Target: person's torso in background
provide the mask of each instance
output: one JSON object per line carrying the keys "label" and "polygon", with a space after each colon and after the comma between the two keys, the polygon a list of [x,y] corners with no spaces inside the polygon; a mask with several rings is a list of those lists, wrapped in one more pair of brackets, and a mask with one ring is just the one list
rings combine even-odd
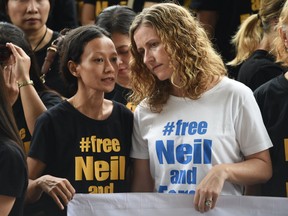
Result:
{"label": "person's torso in background", "polygon": [[260,6],[260,0],[212,0],[214,1],[208,0],[192,0],[191,3],[190,8],[194,10],[194,9],[201,10],[214,10],[218,11],[219,19],[217,23],[215,28],[215,32],[213,42],[218,50],[221,54],[225,63],[231,60],[235,57],[235,50],[232,46],[230,42],[233,36],[236,32],[241,23],[248,17],[252,14],[258,13]]}
{"label": "person's torso in background", "polygon": [[[156,3],[160,3],[165,1],[161,0],[151,0],[147,1],[143,0],[136,0],[132,1],[126,0],[110,0],[106,1],[98,0],[83,0],[82,3],[87,3],[95,5],[95,16],[99,15],[100,12],[107,7],[113,5],[121,5],[128,6],[132,7],[135,12],[141,12],[143,8],[148,7]],[[189,6],[191,0],[180,0],[178,1],[180,5]]]}

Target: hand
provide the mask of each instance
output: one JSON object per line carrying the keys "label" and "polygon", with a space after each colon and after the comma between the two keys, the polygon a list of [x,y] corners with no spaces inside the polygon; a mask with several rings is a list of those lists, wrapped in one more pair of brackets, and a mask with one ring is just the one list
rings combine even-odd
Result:
{"label": "hand", "polygon": [[196,210],[202,212],[206,212],[214,208],[219,195],[222,190],[226,177],[225,178],[225,173],[220,165],[216,166],[215,165],[203,179],[198,186],[197,185],[196,192],[194,198],[194,206]]}
{"label": "hand", "polygon": [[65,204],[67,207],[68,202],[72,199],[75,193],[75,190],[68,180],[63,178],[58,178],[53,176],[47,175],[43,175],[45,176],[41,176],[38,180],[40,186],[43,191],[50,195],[59,207],[59,208],[63,210]]}
{"label": "hand", "polygon": [[12,66],[10,65],[4,67],[3,72],[4,80],[7,88],[8,98],[10,101],[11,106],[15,103],[18,97],[19,93],[19,89],[17,84],[16,79],[15,73],[12,72]]}
{"label": "hand", "polygon": [[16,78],[17,81],[21,82],[25,81],[30,80],[30,70],[31,62],[30,58],[25,52],[23,49],[11,43],[7,43],[7,47],[12,51],[12,55],[14,56],[14,62],[12,65],[12,72],[15,74]]}

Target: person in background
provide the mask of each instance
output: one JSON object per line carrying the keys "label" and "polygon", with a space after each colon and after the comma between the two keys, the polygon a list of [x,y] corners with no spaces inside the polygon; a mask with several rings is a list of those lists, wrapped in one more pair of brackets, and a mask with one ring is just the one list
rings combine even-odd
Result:
{"label": "person in background", "polygon": [[130,28],[131,48],[131,78],[132,94],[130,99],[133,104],[137,105],[134,114],[134,121],[131,156],[134,166],[133,172],[132,191],[137,192],[181,193],[194,194],[194,203],[195,209],[201,212],[206,212],[215,207],[219,195],[243,195],[243,186],[248,187],[254,184],[266,182],[272,176],[272,169],[269,150],[272,144],[262,119],[261,113],[251,90],[243,84],[227,77],[227,71],[221,57],[213,48],[210,40],[205,31],[187,9],[178,5],[169,3],[162,3],[143,10],[134,20]]}
{"label": "person in background", "polygon": [[[133,124],[133,113],[122,104],[117,102],[104,99],[104,94],[113,90],[116,80],[119,64],[117,52],[108,32],[95,25],[86,25],[74,29],[67,33],[61,46],[61,72],[74,91],[73,96],[44,113],[38,118],[32,140],[30,151],[27,158],[29,177],[33,183],[34,192],[29,193],[31,198],[39,197],[42,191],[48,191],[49,196],[45,192],[38,202],[42,206],[42,210],[48,215],[67,215],[65,206],[71,199],[75,192],[80,193],[117,193],[130,191],[130,180],[129,176],[131,139]],[[38,179],[46,175],[59,178],[54,181],[60,184],[48,183],[52,180],[41,182],[45,185],[55,186],[52,190],[44,190]],[[30,199],[30,203],[36,200]]]}
{"label": "person in background", "polygon": [[[165,2],[161,0],[147,0],[149,1],[141,0],[133,0],[135,1],[127,0],[123,1],[117,0],[110,0],[106,1],[98,0],[83,0],[83,3],[81,13],[81,24],[84,25],[90,24],[94,24],[97,17],[104,9],[110,6],[116,5],[127,6],[134,10],[137,13],[142,11],[142,9],[158,3]],[[178,1],[174,1],[182,5],[184,4],[185,0],[182,0]]]}
{"label": "person in background", "polygon": [[[256,14],[259,10],[260,4],[260,0],[250,1],[252,0],[191,0],[190,9],[196,13],[196,17],[202,24],[208,34],[214,45],[217,51],[221,54],[222,58],[225,63],[230,62],[235,56],[235,50],[231,43],[232,36],[237,32],[238,28],[243,21],[252,14]],[[237,78],[238,68],[230,67],[228,64],[228,75],[233,78]]]}
{"label": "person in background", "polygon": [[[266,183],[261,185],[259,195],[265,196],[288,197],[288,175],[287,171],[288,167],[288,154],[287,156],[288,148],[288,127],[287,129],[288,115],[287,111],[288,109],[288,73],[287,70],[283,74],[272,79],[259,87],[253,92],[262,114],[263,120],[273,144],[273,148],[270,148],[270,152],[273,168],[273,174],[271,179]],[[276,61],[288,69],[288,51],[287,53],[288,45],[288,2],[287,0],[280,15],[279,22],[277,26],[278,33],[273,44],[276,54]]]}
{"label": "person in background", "polygon": [[100,0],[83,0],[82,10],[81,15],[81,24],[84,25],[91,24],[95,24],[95,22],[96,16],[97,16],[106,8],[113,5],[127,5],[127,1],[113,0],[104,1]]}
{"label": "person in background", "polygon": [[[37,59],[38,64],[41,69],[44,62],[45,58],[47,54],[47,48],[50,47],[51,43],[60,36],[60,33],[49,28],[46,26],[51,6],[49,0],[43,0],[39,1],[33,0],[18,1],[12,0],[2,0],[0,3],[0,11],[6,14],[7,18],[10,22],[23,30],[27,39],[28,40]],[[50,67],[48,73],[46,73],[44,80],[46,85],[60,94],[65,97],[71,96],[67,88],[64,82],[60,76],[59,69],[59,59],[57,55]]]}
{"label": "person in background", "polygon": [[12,71],[10,66],[1,65],[3,61],[7,61],[11,54],[15,57],[16,65],[19,66],[23,53],[22,49],[10,43],[6,44],[1,43],[0,48],[0,117],[1,121],[0,122],[0,215],[19,216],[23,216],[24,200],[28,184],[28,178],[26,160],[23,148],[23,144],[20,138],[13,114],[12,109],[13,100],[9,96],[6,84],[11,82],[14,83],[14,88],[17,90],[16,76],[15,71]]}
{"label": "person in background", "polygon": [[275,54],[272,53],[273,46],[272,44],[277,34],[275,30],[282,8],[286,0],[262,0],[258,14],[254,14],[247,18],[241,25],[238,31],[233,38],[233,44],[235,45],[237,52],[236,57],[230,62],[227,64],[236,67],[240,67],[237,77],[237,80],[248,86],[253,92],[258,87],[269,80],[283,73],[285,69],[275,62]]}
{"label": "person in background", "polygon": [[[143,0],[135,0],[130,2],[133,2],[133,10],[137,13],[141,12],[144,9],[142,8],[146,8],[158,3],[162,3],[166,1],[164,0],[147,0],[149,1]],[[183,6],[184,5],[190,6],[189,5],[189,1],[191,0],[172,0],[169,2],[173,2],[175,3]],[[128,3],[129,5],[129,0]]]}
{"label": "person in background", "polygon": [[[42,83],[34,54],[29,43],[25,38],[25,34],[21,29],[10,23],[0,22],[0,44],[4,45],[11,42],[12,43],[23,49],[26,54],[18,58],[10,56],[13,54],[8,55],[9,58],[4,59],[1,63],[2,67],[7,67],[15,74],[18,85],[15,89],[15,84],[12,80],[7,86],[9,94],[9,98],[13,101],[13,111],[19,131],[19,133],[25,148],[25,152],[28,153],[30,147],[31,137],[34,131],[37,117],[48,109],[62,101],[61,97],[57,92],[50,90]],[[19,61],[20,63],[15,62],[13,58]]]}
{"label": "person in background", "polygon": [[54,31],[60,32],[62,30],[66,28],[70,29],[75,28],[79,26],[77,9],[76,6],[76,0],[50,0],[51,9],[50,10],[49,16],[47,22],[47,27]]}
{"label": "person in background", "polygon": [[132,9],[126,6],[115,5],[105,8],[98,16],[96,20],[96,25],[103,28],[111,34],[111,38],[116,48],[118,55],[120,61],[118,74],[116,84],[114,90],[105,95],[105,98],[117,101],[125,105],[133,111],[135,107],[127,102],[127,96],[131,93],[130,78],[130,70],[129,63],[131,55],[129,48],[130,44],[129,32],[129,28],[136,14]]}

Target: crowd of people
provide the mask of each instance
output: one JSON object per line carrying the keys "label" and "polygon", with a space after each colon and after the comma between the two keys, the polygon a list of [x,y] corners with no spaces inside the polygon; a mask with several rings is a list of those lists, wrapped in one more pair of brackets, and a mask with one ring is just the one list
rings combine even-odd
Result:
{"label": "crowd of people", "polygon": [[[194,195],[194,208],[200,212],[211,211],[216,205],[219,195],[247,195],[288,197],[288,177],[287,171],[288,133],[286,128],[288,87],[288,0],[259,0],[254,2],[233,0],[134,1],[56,0],[0,0],[0,118],[0,215],[27,216],[67,215],[67,205],[76,193],[119,193],[138,192],[183,193]],[[225,6],[232,8],[222,13]],[[232,14],[233,20],[226,17]]]}

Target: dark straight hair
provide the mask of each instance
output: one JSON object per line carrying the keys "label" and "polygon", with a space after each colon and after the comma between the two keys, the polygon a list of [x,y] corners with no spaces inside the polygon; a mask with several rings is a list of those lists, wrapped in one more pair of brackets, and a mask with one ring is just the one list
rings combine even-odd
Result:
{"label": "dark straight hair", "polygon": [[[3,73],[4,71],[4,67],[0,65],[0,120],[1,118],[0,125],[0,137],[6,137],[12,140],[17,144],[20,146],[21,150],[24,150],[23,144],[21,139],[19,135],[19,131],[16,125],[15,119],[12,110],[12,105],[11,105],[9,100],[8,99],[8,93]],[[1,146],[1,141],[0,144]]]}
{"label": "dark straight hair", "polygon": [[[30,76],[34,83],[35,88],[37,92],[41,92],[49,89],[45,86],[40,78],[41,77],[40,73],[40,69],[33,51],[30,44],[26,38],[25,33],[18,27],[10,23],[6,22],[0,22],[0,44],[1,44],[5,45],[8,41],[22,48],[25,52],[30,58],[31,59]],[[2,0],[0,0],[1,3]]]}
{"label": "dark straight hair", "polygon": [[96,25],[99,26],[103,28],[111,34],[115,33],[119,33],[127,35],[129,35],[129,29],[136,15],[136,13],[130,8],[126,6],[115,5],[105,8],[96,18]]}

